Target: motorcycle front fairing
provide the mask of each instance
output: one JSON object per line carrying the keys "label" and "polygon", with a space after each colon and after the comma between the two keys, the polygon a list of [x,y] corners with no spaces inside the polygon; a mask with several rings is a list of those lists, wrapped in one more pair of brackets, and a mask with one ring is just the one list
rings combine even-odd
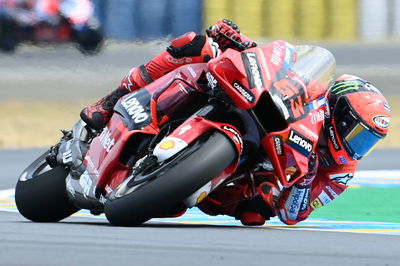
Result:
{"label": "motorcycle front fairing", "polygon": [[[274,132],[270,132],[263,138],[262,143],[275,169],[275,173],[283,186],[288,187],[292,185],[300,178],[309,172],[308,164],[310,155],[315,152],[324,123],[326,117],[330,117],[328,103],[326,98],[327,90],[332,84],[335,70],[335,60],[332,54],[325,49],[317,46],[295,46],[285,50],[285,55],[281,58],[282,62],[281,67],[275,74],[273,81],[269,90],[269,94],[275,105],[279,111],[281,119],[287,122],[287,127]],[[288,57],[286,53],[294,54]],[[293,58],[289,62],[287,58]]]}
{"label": "motorcycle front fairing", "polygon": [[240,52],[228,49],[222,56],[208,62],[210,71],[237,107],[250,110],[265,135],[262,139],[262,145],[273,165],[276,175],[283,186],[291,186],[302,176],[308,172],[308,158],[315,150],[324,121],[325,116],[329,116],[329,111],[325,97],[328,88],[332,82],[335,69],[335,60],[332,54],[323,48],[315,46],[294,46],[284,41],[276,41],[268,45],[253,48]]}
{"label": "motorcycle front fairing", "polygon": [[140,89],[127,95],[120,99],[114,108],[114,113],[109,122],[100,135],[93,139],[84,160],[85,170],[79,179],[71,177],[67,178],[67,187],[70,195],[78,204],[80,208],[91,209],[100,209],[99,199],[104,202],[107,194],[112,192],[129,174],[137,158],[138,150],[145,149],[152,138],[160,132],[160,127],[178,114],[179,110],[190,112],[199,103],[193,102],[196,94],[205,94],[207,89],[205,85],[200,84],[196,82],[206,70],[206,64],[194,64],[181,67]]}

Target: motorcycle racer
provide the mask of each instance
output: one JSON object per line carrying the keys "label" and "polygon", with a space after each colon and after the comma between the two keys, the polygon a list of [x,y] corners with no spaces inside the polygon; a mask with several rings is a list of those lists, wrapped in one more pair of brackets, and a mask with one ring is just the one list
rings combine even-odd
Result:
{"label": "motorcycle racer", "polygon": [[[254,169],[249,178],[218,189],[212,193],[200,203],[199,208],[206,213],[213,215],[223,214],[232,216],[239,220],[246,225],[261,225],[271,217],[278,216],[283,223],[294,224],[307,218],[313,210],[329,203],[337,197],[348,187],[347,183],[354,175],[359,160],[366,156],[387,133],[390,120],[390,111],[388,103],[382,94],[370,83],[358,77],[350,75],[341,75],[327,93],[329,110],[326,114],[324,130],[320,132],[319,141],[316,151],[309,156],[309,172],[290,187],[280,187],[273,176],[259,167]],[[91,106],[84,108],[81,112],[81,118],[90,127],[98,131],[102,130],[109,120],[116,102],[124,95],[143,87],[172,70],[185,64],[205,62],[216,57],[227,48],[231,48],[231,39],[241,42],[244,47],[250,48],[257,45],[239,32],[239,28],[229,20],[221,20],[207,30],[207,36],[197,35],[192,32],[173,40],[168,48],[145,65],[134,67],[122,81],[118,88]]]}

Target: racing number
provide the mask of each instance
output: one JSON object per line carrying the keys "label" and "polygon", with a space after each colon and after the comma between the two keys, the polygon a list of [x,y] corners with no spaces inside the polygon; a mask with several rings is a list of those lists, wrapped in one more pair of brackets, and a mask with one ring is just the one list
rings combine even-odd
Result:
{"label": "racing number", "polygon": [[284,102],[288,109],[291,114],[291,118],[294,120],[302,119],[307,115],[308,111],[305,107],[306,106],[305,101],[305,92],[301,84],[292,79],[282,79],[282,80],[275,82],[273,85],[282,96]]}

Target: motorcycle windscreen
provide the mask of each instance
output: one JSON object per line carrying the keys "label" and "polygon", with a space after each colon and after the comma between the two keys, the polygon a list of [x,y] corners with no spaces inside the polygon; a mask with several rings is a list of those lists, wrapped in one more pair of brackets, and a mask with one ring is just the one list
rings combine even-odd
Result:
{"label": "motorcycle windscreen", "polygon": [[327,88],[333,83],[333,78],[336,68],[336,64],[335,59],[331,52],[321,47],[308,45],[301,45],[295,47],[296,59],[294,63],[291,68],[295,72],[300,75],[306,75],[310,79],[315,81]]}

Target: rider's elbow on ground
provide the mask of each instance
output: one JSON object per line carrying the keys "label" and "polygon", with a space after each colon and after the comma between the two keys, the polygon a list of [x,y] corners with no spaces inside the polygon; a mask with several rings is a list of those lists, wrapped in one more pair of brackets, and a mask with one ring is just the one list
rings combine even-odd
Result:
{"label": "rider's elbow on ground", "polygon": [[275,213],[283,223],[290,225],[296,224],[308,218],[313,211],[330,203],[342,193],[348,187],[347,182],[353,177],[357,163],[357,161],[346,165],[336,166],[318,170],[317,176],[309,186],[304,187],[296,186],[296,185],[282,190],[275,206]]}
{"label": "rider's elbow on ground", "polygon": [[[306,194],[302,201],[298,196],[294,196],[293,198],[282,196],[278,199],[276,213],[279,219],[284,223],[288,225],[294,225],[308,218],[312,210],[308,204],[307,204],[309,200],[305,199]],[[296,192],[299,196],[298,192]]]}

